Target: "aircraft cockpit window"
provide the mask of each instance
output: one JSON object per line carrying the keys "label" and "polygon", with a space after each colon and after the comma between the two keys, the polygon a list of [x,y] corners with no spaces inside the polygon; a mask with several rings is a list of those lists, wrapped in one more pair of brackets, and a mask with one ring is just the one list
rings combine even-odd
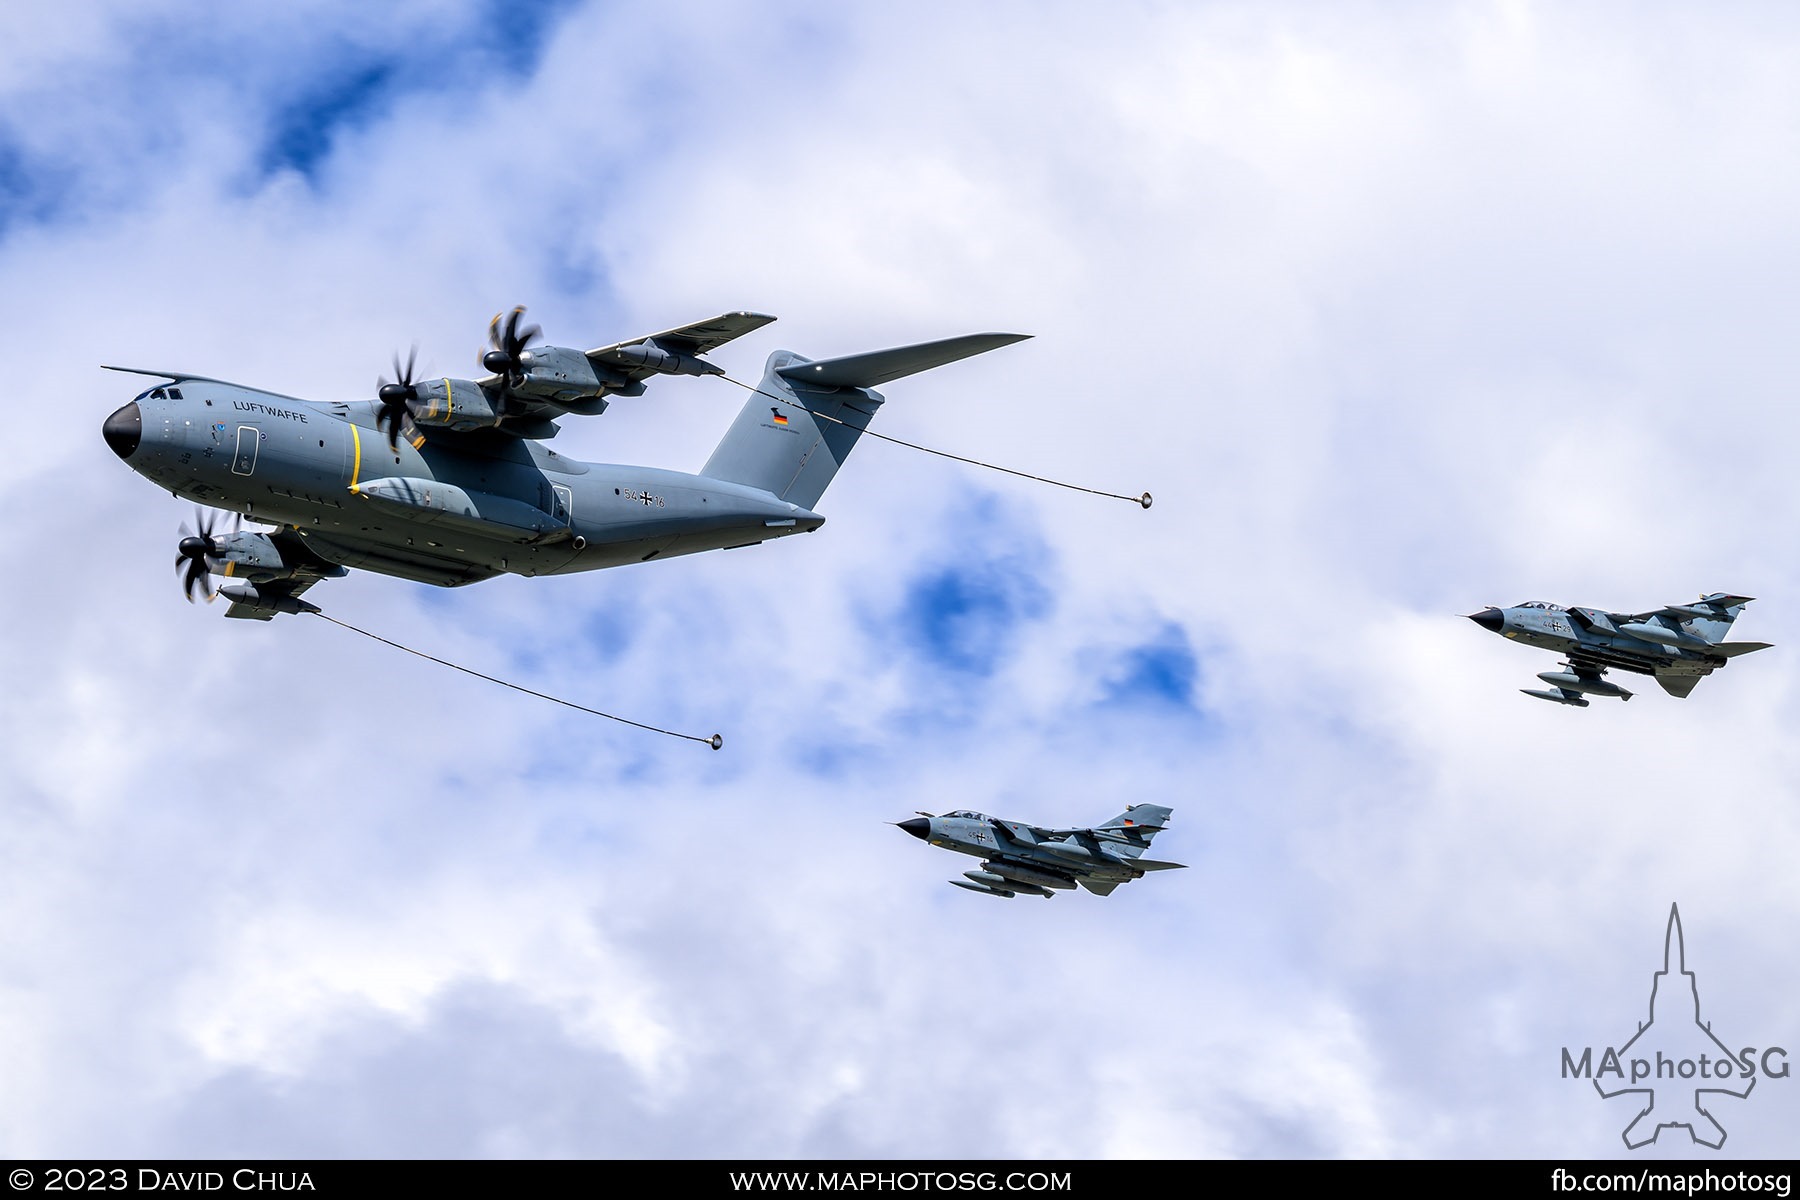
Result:
{"label": "aircraft cockpit window", "polygon": [[182,393],[180,389],[176,387],[171,387],[167,389],[169,398],[176,400],[182,399]]}
{"label": "aircraft cockpit window", "polygon": [[1563,606],[1541,601],[1528,601],[1515,606],[1524,609],[1535,609],[1553,612],[1562,612],[1566,610]]}
{"label": "aircraft cockpit window", "polygon": [[150,398],[155,399],[163,399],[167,398],[167,393],[165,388],[159,387],[149,393]]}
{"label": "aircraft cockpit window", "polygon": [[941,815],[952,818],[981,819],[981,814],[968,810],[955,810]]}

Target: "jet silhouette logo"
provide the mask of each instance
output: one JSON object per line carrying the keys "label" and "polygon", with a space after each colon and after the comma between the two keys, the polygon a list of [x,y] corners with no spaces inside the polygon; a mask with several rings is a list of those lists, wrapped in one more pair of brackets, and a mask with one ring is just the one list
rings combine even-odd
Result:
{"label": "jet silhouette logo", "polygon": [[1665,939],[1663,968],[1653,976],[1648,1018],[1622,1047],[1607,1047],[1596,1065],[1592,1046],[1584,1048],[1578,1060],[1566,1046],[1562,1051],[1562,1076],[1590,1079],[1597,1093],[1606,1100],[1633,1094],[1643,1105],[1621,1134],[1627,1147],[1636,1149],[1655,1142],[1664,1129],[1685,1128],[1692,1141],[1718,1150],[1728,1135],[1710,1108],[1716,1095],[1747,1099],[1760,1076],[1773,1079],[1789,1077],[1786,1049],[1745,1047],[1733,1053],[1701,1017],[1696,979],[1686,966],[1683,933],[1677,907],[1672,904]]}

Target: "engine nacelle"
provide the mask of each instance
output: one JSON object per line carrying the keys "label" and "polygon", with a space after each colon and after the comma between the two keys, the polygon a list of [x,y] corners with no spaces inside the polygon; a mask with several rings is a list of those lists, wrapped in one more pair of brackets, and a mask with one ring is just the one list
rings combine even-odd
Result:
{"label": "engine nacelle", "polygon": [[645,368],[664,374],[699,376],[721,374],[723,369],[701,358],[670,350],[653,340],[615,348],[605,352],[606,359],[626,367]]}
{"label": "engine nacelle", "polygon": [[562,405],[581,404],[586,415],[595,415],[606,406],[601,400],[596,408],[590,406],[604,395],[628,390],[624,375],[601,376],[583,352],[560,347],[542,347],[522,352],[519,357],[521,375],[509,383],[509,390],[515,394]]}
{"label": "engine nacelle", "polygon": [[418,425],[467,430],[497,425],[501,417],[490,395],[473,381],[444,378],[415,383],[414,388],[415,399],[408,402],[407,409]]}
{"label": "engine nacelle", "polygon": [[[208,569],[213,573],[253,583],[266,583],[294,577],[298,565],[285,560],[280,549],[267,533],[252,531],[240,531],[213,539],[217,551],[206,554]],[[348,573],[338,567],[335,572],[325,573],[339,575]]]}
{"label": "engine nacelle", "polygon": [[243,605],[258,612],[272,614],[278,613],[301,614],[321,611],[318,606],[290,595],[264,595],[252,584],[230,584],[219,587],[218,594],[237,604]]}

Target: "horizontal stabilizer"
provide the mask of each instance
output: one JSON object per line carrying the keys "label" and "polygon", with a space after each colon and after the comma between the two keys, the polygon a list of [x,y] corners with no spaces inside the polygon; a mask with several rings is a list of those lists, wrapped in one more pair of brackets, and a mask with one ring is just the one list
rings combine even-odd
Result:
{"label": "horizontal stabilizer", "polygon": [[1772,647],[1772,643],[1752,642],[1730,642],[1716,644],[1710,650],[1728,657],[1734,657]]}
{"label": "horizontal stabilizer", "polygon": [[1130,865],[1140,870],[1151,871],[1174,869],[1186,869],[1186,864],[1156,860],[1151,860],[1140,857],[1130,860]]}
{"label": "horizontal stabilizer", "polygon": [[795,382],[817,387],[872,388],[899,378],[940,366],[1024,340],[1031,335],[1004,333],[984,333],[814,362],[797,362],[779,369],[778,374]]}

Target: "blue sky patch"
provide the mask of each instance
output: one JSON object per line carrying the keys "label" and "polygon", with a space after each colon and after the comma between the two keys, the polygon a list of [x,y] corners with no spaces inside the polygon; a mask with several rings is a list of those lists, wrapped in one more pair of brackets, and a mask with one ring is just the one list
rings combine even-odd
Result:
{"label": "blue sky patch", "polygon": [[1106,696],[1108,702],[1149,702],[1191,707],[1199,677],[1199,662],[1185,631],[1179,626],[1171,623],[1164,626],[1155,637],[1128,650],[1123,656],[1120,669],[1109,680]]}
{"label": "blue sky patch", "polygon": [[358,128],[385,112],[395,90],[396,66],[390,63],[365,66],[325,83],[299,97],[274,114],[261,166],[266,173],[289,168],[311,178],[321,161],[329,156],[336,136],[343,130]]}
{"label": "blue sky patch", "polygon": [[67,187],[67,173],[34,161],[10,139],[0,136],[0,237],[21,221],[37,222],[47,220],[62,204]]}
{"label": "blue sky patch", "polygon": [[535,69],[559,17],[573,7],[572,0],[497,0],[482,6],[467,24],[435,24],[417,30],[391,53],[380,55],[340,47],[337,70],[321,71],[293,96],[276,97],[259,166],[265,174],[291,169],[312,180],[329,159],[340,136],[366,127],[387,115],[402,97],[416,93],[482,92],[496,81],[528,77]]}
{"label": "blue sky patch", "polygon": [[915,581],[907,587],[898,625],[906,645],[920,652],[930,664],[944,669],[984,676],[992,674],[1011,646],[1015,629],[1022,623],[1042,616],[1049,608],[1049,591],[1018,564],[986,561],[941,568]]}

